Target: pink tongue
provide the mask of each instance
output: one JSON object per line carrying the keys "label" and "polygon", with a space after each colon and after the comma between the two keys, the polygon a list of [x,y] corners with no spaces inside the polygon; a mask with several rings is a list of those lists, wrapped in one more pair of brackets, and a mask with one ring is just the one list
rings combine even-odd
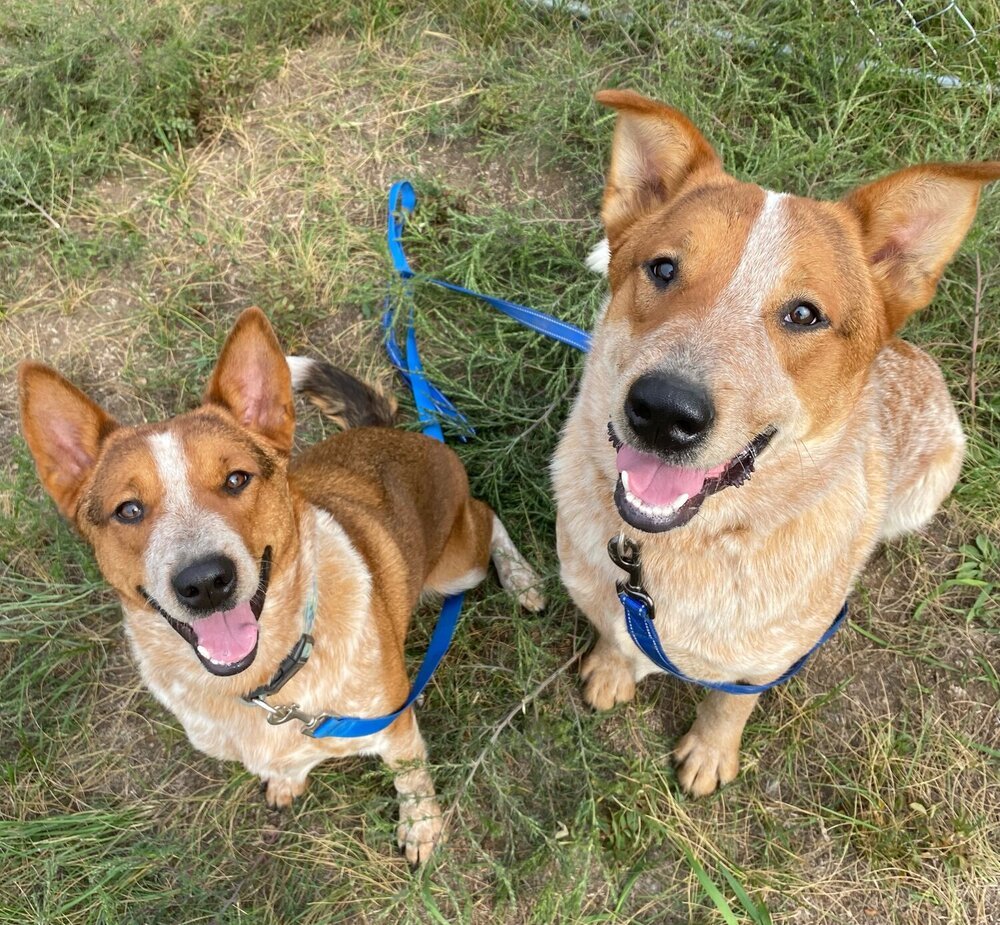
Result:
{"label": "pink tongue", "polygon": [[258,637],[258,627],[249,603],[245,602],[230,610],[217,612],[194,621],[191,625],[196,635],[199,648],[208,659],[224,664],[234,664],[249,654],[253,649]]}
{"label": "pink tongue", "polygon": [[654,507],[670,507],[682,494],[692,497],[701,491],[707,478],[718,476],[725,470],[725,464],[706,470],[667,466],[656,456],[640,452],[624,444],[617,453],[617,470],[628,474],[628,490],[645,504]]}

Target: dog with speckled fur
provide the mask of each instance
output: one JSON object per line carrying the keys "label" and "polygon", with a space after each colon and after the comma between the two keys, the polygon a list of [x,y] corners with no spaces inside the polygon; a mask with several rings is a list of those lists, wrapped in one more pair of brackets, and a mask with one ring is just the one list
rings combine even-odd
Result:
{"label": "dog with speckled fur", "polygon": [[[965,439],[940,371],[930,356],[896,336],[908,317],[931,302],[938,280],[971,226],[982,186],[1000,177],[1000,162],[922,165],[900,170],[829,203],[770,191],[727,174],[712,146],[682,113],[628,90],[605,90],[596,99],[618,111],[602,211],[606,239],[591,255],[590,266],[606,274],[611,291],[595,330],[578,395],[553,460],[558,549],[563,581],[599,636],[582,666],[586,701],[599,710],[633,699],[638,681],[657,670],[628,636],[615,585],[622,573],[607,556],[609,538],[622,534],[640,545],[645,586],[655,605],[655,625],[666,652],[687,676],[711,682],[768,684],[811,648],[837,614],[876,543],[926,525],[955,483],[962,463]],[[757,697],[711,691],[698,708],[696,721],[674,750],[681,787],[694,795],[707,795],[736,776],[741,735]]]}
{"label": "dog with speckled fur", "polygon": [[[531,612],[544,607],[539,580],[512,543],[502,523],[488,506],[470,496],[465,470],[453,450],[427,437],[382,426],[392,424],[394,404],[348,374],[308,358],[285,357],[263,312],[250,308],[241,315],[226,342],[199,408],[161,423],[123,426],[55,371],[37,362],[22,362],[19,371],[22,428],[45,490],[93,548],[100,570],[121,598],[128,638],[146,686],[180,720],[193,746],[216,758],[239,761],[265,782],[268,804],[283,808],[304,791],[309,770],[329,757],[376,753],[394,770],[399,800],[398,842],[412,864],[424,863],[442,836],[442,820],[413,707],[379,733],[353,738],[314,738],[301,734],[298,724],[270,725],[264,712],[243,697],[269,681],[303,634],[307,610],[314,610],[312,655],[280,690],[280,701],[313,715],[380,716],[397,710],[410,690],[403,650],[412,611],[423,593],[454,594],[480,584],[492,557],[503,585]],[[293,457],[293,385],[349,428]]]}

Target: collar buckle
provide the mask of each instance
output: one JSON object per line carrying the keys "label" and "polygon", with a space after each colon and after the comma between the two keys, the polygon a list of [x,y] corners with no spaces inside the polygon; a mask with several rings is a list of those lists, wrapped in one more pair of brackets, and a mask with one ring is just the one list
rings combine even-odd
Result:
{"label": "collar buckle", "polygon": [[244,695],[243,699],[249,702],[258,702],[262,697],[276,693],[304,666],[312,651],[314,643],[313,637],[307,633],[302,633],[292,650],[282,661],[269,682]]}

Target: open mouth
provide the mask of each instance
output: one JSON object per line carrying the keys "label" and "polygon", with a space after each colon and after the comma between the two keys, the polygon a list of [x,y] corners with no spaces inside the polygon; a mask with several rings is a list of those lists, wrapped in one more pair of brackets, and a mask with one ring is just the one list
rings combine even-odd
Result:
{"label": "open mouth", "polygon": [[775,434],[773,426],[756,437],[739,453],[728,462],[707,470],[669,466],[658,456],[638,451],[621,441],[609,422],[609,437],[617,452],[617,466],[619,473],[614,498],[620,516],[631,526],[648,533],[664,532],[688,523],[697,513],[705,499],[725,488],[740,486],[750,478],[757,458]]}
{"label": "open mouth", "polygon": [[271,547],[266,547],[261,562],[257,589],[252,597],[228,610],[218,611],[185,623],[174,618],[153,598],[142,587],[138,589],[150,605],[154,607],[192,648],[205,668],[214,675],[223,677],[237,674],[248,668],[256,658],[259,635],[258,622],[265,602],[271,567]]}

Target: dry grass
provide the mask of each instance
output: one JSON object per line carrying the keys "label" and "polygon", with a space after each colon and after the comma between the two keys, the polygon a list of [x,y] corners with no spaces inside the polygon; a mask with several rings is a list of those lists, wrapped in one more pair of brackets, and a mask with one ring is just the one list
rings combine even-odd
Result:
{"label": "dry grass", "polygon": [[[668,42],[661,11],[638,4],[630,21],[537,15],[515,4],[441,2],[419,12],[351,4],[302,47],[282,47],[234,102],[212,110],[191,143],[125,146],[102,177],[44,204],[61,231],[39,218],[0,274],[0,701],[0,865],[6,885],[0,920],[18,922],[371,921],[559,922],[724,921],[692,867],[692,854],[720,888],[739,920],[754,920],[724,879],[728,870],[776,922],[990,922],[1000,916],[998,565],[997,440],[1000,336],[994,312],[1000,201],[988,193],[974,234],[931,309],[910,334],[941,360],[970,430],[971,452],[962,487],[929,531],[878,553],[853,600],[852,623],[788,688],[768,696],[748,727],[742,777],[716,797],[697,803],[680,795],[666,755],[691,718],[697,694],[661,679],[644,682],[637,704],[597,717],[584,708],[569,659],[590,631],[558,588],[546,465],[579,371],[579,358],[521,333],[477,307],[422,291],[420,325],[432,371],[480,430],[463,452],[477,491],[493,503],[548,578],[552,606],[542,619],[520,618],[494,584],[476,594],[421,716],[452,830],[442,857],[416,878],[392,852],[392,787],[380,767],[361,759],[321,767],[293,815],[269,814],[248,774],[195,753],[172,718],[141,689],[120,630],[118,611],[88,555],[42,495],[14,423],[13,363],[28,354],[51,361],[128,421],[192,406],[235,312],[257,302],[270,313],[285,344],[389,382],[374,330],[388,268],[382,245],[383,197],[392,178],[414,177],[422,197],[411,248],[420,267],[587,322],[601,295],[580,266],[598,232],[596,214],[610,122],[588,102],[597,86],[625,82],[670,99],[693,114],[737,171],[786,190],[835,196],[861,178],[921,157],[997,156],[1000,119],[974,86],[948,94],[887,70],[893,64],[958,69],[967,80],[995,79],[996,38],[962,49],[939,22],[936,61],[880,7],[863,20],[711,5],[679,11]],[[724,27],[761,41],[792,42],[800,53],[766,55],[711,34]],[[982,289],[975,402],[967,391],[976,284]],[[851,63],[874,54],[866,23],[888,39],[881,71],[854,71]],[[304,439],[324,431],[316,416],[304,416]],[[162,3],[195,18],[198,5]]]}

